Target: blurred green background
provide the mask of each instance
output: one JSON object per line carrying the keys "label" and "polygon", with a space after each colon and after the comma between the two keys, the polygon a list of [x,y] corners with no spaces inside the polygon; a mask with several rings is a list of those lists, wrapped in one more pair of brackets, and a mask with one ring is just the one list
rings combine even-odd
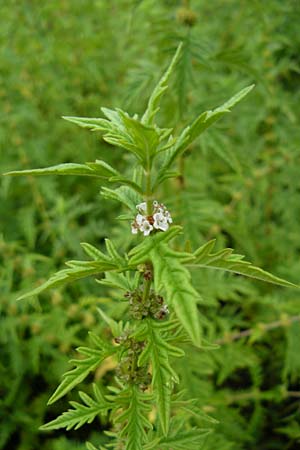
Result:
{"label": "blurred green background", "polygon": [[[165,186],[160,195],[177,222],[185,227],[185,238],[193,249],[215,236],[219,247],[230,246],[257,265],[296,283],[300,283],[300,136],[299,125],[300,103],[300,3],[296,0],[241,1],[237,0],[186,1],[166,0],[51,0],[11,0],[1,2],[0,53],[0,140],[1,172],[41,167],[66,162],[94,161],[98,156],[126,172],[130,162],[125,154],[102,141],[99,136],[77,128],[61,119],[61,115],[100,116],[100,106],[119,107],[133,113],[141,113],[150,92],[180,41],[184,43],[182,59],[177,67],[160,115],[160,122],[179,129],[202,111],[218,106],[240,89],[254,82],[257,87],[232,113],[203,135],[180,162],[183,177]],[[23,303],[16,303],[19,293],[38,284],[69,259],[83,258],[79,242],[101,246],[107,236],[126,251],[132,242],[128,225],[116,222],[119,206],[99,196],[99,182],[73,177],[1,178],[0,199],[0,356],[0,450],[53,450],[84,449],[85,439],[99,444],[106,439],[100,431],[110,425],[98,422],[74,432],[39,433],[39,425],[66,409],[65,400],[50,408],[45,407],[47,400],[59,382],[74,348],[86,340],[87,331],[107,332],[94,309],[100,304],[117,319],[122,313],[118,303],[107,299],[113,294],[91,280],[81,282]],[[300,297],[299,292],[212,272],[193,279],[204,299],[200,314],[207,341],[221,343],[219,350],[210,352],[191,349],[184,363],[177,363],[182,382],[204,410],[220,421],[212,437],[207,440],[204,450],[269,449],[300,449]],[[106,382],[113,376],[112,367],[107,367],[96,375]]]}

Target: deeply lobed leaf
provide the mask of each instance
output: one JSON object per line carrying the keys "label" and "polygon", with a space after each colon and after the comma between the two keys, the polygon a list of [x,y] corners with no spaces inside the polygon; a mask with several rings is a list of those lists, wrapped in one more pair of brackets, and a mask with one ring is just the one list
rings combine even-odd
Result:
{"label": "deeply lobed leaf", "polygon": [[106,401],[99,388],[94,383],[93,388],[95,399],[83,392],[78,392],[83,404],[73,401],[69,402],[74,409],[70,409],[55,419],[40,427],[41,430],[56,430],[62,428],[66,428],[66,430],[75,429],[75,430],[87,423],[91,423],[95,418],[99,414],[105,415],[111,407],[110,403]]}
{"label": "deeply lobed leaf", "polygon": [[100,365],[103,360],[114,353],[115,348],[103,341],[97,336],[90,332],[90,336],[94,344],[97,348],[95,349],[87,347],[80,347],[76,350],[87,358],[81,359],[74,359],[70,361],[76,367],[65,373],[62,381],[48,401],[48,404],[52,404],[65,395],[77,385],[83,381],[86,377]]}
{"label": "deeply lobed leaf", "polygon": [[209,269],[209,268],[227,271],[252,278],[271,283],[283,286],[290,287],[300,288],[300,287],[290,282],[276,276],[260,268],[253,265],[249,262],[243,260],[244,256],[240,255],[232,254],[233,250],[229,248],[213,253],[212,252],[215,245],[215,240],[211,240],[198,249],[193,255],[189,265],[193,268],[204,268]]}
{"label": "deeply lobed leaf", "polygon": [[[153,428],[147,417],[149,413],[150,407],[148,403],[149,395],[142,393],[137,386],[131,385],[120,393],[116,400],[116,404],[113,419],[115,423],[123,425],[122,429],[120,433],[120,438],[124,440],[125,450],[143,450],[143,445],[146,441],[147,435],[145,430]],[[120,412],[120,407],[122,408]]]}
{"label": "deeply lobed leaf", "polygon": [[140,366],[144,365],[147,361],[151,360],[153,374],[152,381],[153,389],[156,400],[159,418],[164,435],[168,435],[169,426],[172,388],[174,382],[178,382],[178,378],[177,375],[172,368],[169,361],[169,356],[183,356],[183,353],[177,348],[168,343],[164,337],[162,336],[160,328],[164,329],[164,327],[155,326],[155,322],[150,319],[147,322],[146,338],[147,343],[139,358],[138,363]]}
{"label": "deeply lobed leaf", "polygon": [[106,255],[98,249],[90,244],[82,243],[82,246],[88,255],[92,257],[95,261],[69,261],[65,263],[70,268],[61,270],[53,275],[44,283],[40,286],[20,296],[17,300],[22,300],[31,296],[38,295],[46,290],[61,286],[72,281],[78,280],[92,275],[96,275],[102,272],[117,270],[125,264],[125,261],[116,252],[112,253],[113,244],[109,241],[108,247],[109,255]]}

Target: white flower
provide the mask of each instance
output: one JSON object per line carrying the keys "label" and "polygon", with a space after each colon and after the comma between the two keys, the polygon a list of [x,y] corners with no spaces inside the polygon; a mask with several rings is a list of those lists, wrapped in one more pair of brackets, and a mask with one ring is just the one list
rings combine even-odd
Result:
{"label": "white flower", "polygon": [[146,215],[147,210],[147,206],[146,202],[143,202],[137,205],[136,206],[137,210],[141,213],[145,213]]}
{"label": "white flower", "polygon": [[135,219],[132,223],[131,226],[131,230],[133,234],[137,234],[140,229],[141,231],[141,227],[143,223],[146,219],[143,215],[139,214],[138,213]]}
{"label": "white flower", "polygon": [[146,218],[142,223],[139,228],[141,232],[145,233],[144,234],[144,236],[148,236],[153,229],[153,227],[149,222]]}
{"label": "white flower", "polygon": [[154,228],[159,229],[163,231],[166,231],[169,227],[167,219],[161,212],[160,212],[153,214],[154,224]]}
{"label": "white flower", "polygon": [[143,215],[139,214],[137,214],[135,221],[139,228],[141,226],[146,219]]}
{"label": "white flower", "polygon": [[164,205],[155,200],[153,204],[152,214],[148,215],[147,207],[147,203],[143,202],[135,206],[138,212],[135,218],[131,225],[131,230],[133,234],[137,234],[139,230],[145,235],[143,236],[148,236],[151,232],[154,229],[162,231],[167,231],[172,221],[171,215]]}
{"label": "white flower", "polygon": [[138,228],[135,222],[134,221],[131,225],[131,230],[132,234],[137,234],[138,232]]}
{"label": "white flower", "polygon": [[164,215],[167,221],[167,222],[172,223],[173,221],[171,216],[169,212],[170,211],[165,211]]}

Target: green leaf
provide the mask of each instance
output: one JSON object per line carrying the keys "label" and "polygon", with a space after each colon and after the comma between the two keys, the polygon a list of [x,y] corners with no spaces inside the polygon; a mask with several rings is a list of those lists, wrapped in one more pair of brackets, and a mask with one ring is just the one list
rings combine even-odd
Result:
{"label": "green leaf", "polygon": [[109,123],[106,119],[100,118],[86,118],[80,117],[66,116],[62,116],[63,119],[75,124],[81,127],[85,128],[90,129],[93,131],[104,131],[109,130]]}
{"label": "green leaf", "polygon": [[153,389],[155,395],[159,418],[164,435],[168,434],[170,415],[171,397],[173,382],[179,382],[178,377],[172,368],[169,362],[169,356],[182,356],[181,352],[166,341],[165,337],[162,336],[159,325],[155,326],[155,322],[151,319],[147,321],[147,333],[146,335],[147,343],[139,358],[138,363],[139,367],[143,365],[149,360],[151,360],[153,373],[152,381]]}
{"label": "green leaf", "polygon": [[208,429],[194,428],[187,431],[176,432],[171,436],[162,439],[159,443],[159,448],[162,449],[168,450],[172,447],[172,450],[200,450],[204,443],[206,438],[212,431]]}
{"label": "green leaf", "polygon": [[119,172],[116,170],[114,168],[104,161],[100,160],[96,160],[95,162],[87,162],[86,165],[92,169],[96,173],[100,176],[107,178],[115,176],[120,176]]}
{"label": "green leaf", "polygon": [[138,286],[139,280],[139,274],[137,271],[132,278],[130,272],[122,273],[113,272],[109,272],[105,274],[105,279],[97,280],[96,281],[100,284],[114,288],[117,288],[123,291],[131,291],[135,290]]}
{"label": "green leaf", "polygon": [[111,240],[106,238],[105,241],[106,248],[109,255],[112,261],[113,261],[120,267],[125,266],[123,265],[127,264],[125,260],[118,252],[115,246]]}
{"label": "green leaf", "polygon": [[142,123],[146,125],[152,125],[156,114],[158,112],[161,99],[168,87],[168,83],[171,75],[179,59],[181,53],[182,47],[182,43],[180,43],[174,56],[167,70],[161,78],[157,85],[154,89],[152,93],[148,102],[147,108],[142,118]]}
{"label": "green leaf", "polygon": [[32,169],[17,171],[13,171],[3,174],[6,175],[14,176],[33,175],[41,176],[46,175],[71,175],[88,176],[100,178],[105,179],[109,179],[115,177],[119,177],[120,175],[117,171],[108,164],[101,160],[97,160],[93,163],[80,164],[70,163],[61,164],[45,168],[36,169]]}
{"label": "green leaf", "polygon": [[63,117],[63,118],[82,127],[91,129],[93,131],[100,131],[104,132],[103,139],[107,142],[115,146],[121,147],[133,153],[142,165],[146,167],[151,156],[155,152],[159,142],[160,136],[157,130],[141,123],[135,118],[130,117],[128,114],[119,109],[115,111],[106,108],[102,108],[103,112],[109,119],[93,118]]}
{"label": "green leaf", "polygon": [[147,255],[153,250],[162,242],[167,242],[174,238],[177,235],[182,232],[182,226],[172,226],[165,232],[159,232],[153,235],[148,237],[142,241],[143,242],[130,250],[129,254],[131,257],[129,261],[129,265],[135,265],[139,264],[143,262],[147,259]]}
{"label": "green leaf", "polygon": [[86,446],[87,450],[100,450],[98,449],[94,446],[94,445],[89,442],[86,442]]}
{"label": "green leaf", "polygon": [[[151,429],[152,425],[147,418],[147,416],[151,408],[148,403],[150,396],[141,392],[137,386],[132,385],[119,394],[116,400],[116,405],[115,414],[113,417],[114,422],[118,424],[125,424],[120,433],[120,437],[124,439],[125,445],[125,450],[143,450],[143,444],[146,440],[146,429]],[[121,406],[123,411],[119,412],[120,406]]]}
{"label": "green leaf", "polygon": [[122,333],[123,326],[123,322],[117,322],[110,317],[106,315],[104,311],[103,311],[99,308],[97,308],[98,311],[103,320],[104,320],[109,327],[114,337],[120,336]]}
{"label": "green leaf", "polygon": [[201,331],[199,322],[197,304],[201,298],[199,294],[194,288],[191,283],[191,277],[189,271],[182,265],[185,259],[187,254],[173,251],[166,244],[162,243],[152,251],[150,257],[154,267],[154,278],[156,291],[163,286],[165,290],[167,302],[173,306],[176,313],[177,317],[195,345],[200,346],[201,340]]}
{"label": "green leaf", "polygon": [[164,163],[158,174],[156,184],[159,184],[163,179],[165,172],[179,155],[183,154],[190,144],[208,128],[225,114],[230,112],[230,109],[243,99],[254,87],[254,84],[243,89],[222,105],[214,110],[201,113],[197,119],[195,119],[193,123],[184,129],[177,139],[175,144],[167,151]]}
{"label": "green leaf", "polygon": [[111,189],[104,187],[101,190],[101,194],[104,198],[109,199],[115,200],[121,203],[136,213],[136,205],[140,203],[142,201],[142,197],[135,192],[131,189],[126,186],[122,186],[116,189]]}
{"label": "green leaf", "polygon": [[83,392],[79,391],[79,395],[84,404],[73,401],[69,402],[73,408],[69,410],[50,422],[40,427],[41,430],[56,430],[62,428],[66,428],[67,431],[73,428],[76,430],[86,423],[90,423],[94,420],[97,415],[102,414],[102,415],[107,414],[108,410],[111,408],[111,404],[105,400],[105,399],[99,388],[94,383],[93,388],[95,400],[91,397]]}
{"label": "green leaf", "polygon": [[[193,141],[209,127],[225,114],[230,112],[230,108],[234,107],[238,103],[254,88],[254,84],[243,89],[229,100],[219,107],[214,110],[210,111],[203,112],[192,124],[183,131],[182,136],[188,136],[184,141],[184,146],[190,145]],[[183,145],[176,150],[181,152]]]}
{"label": "green leaf", "polygon": [[38,287],[20,296],[17,300],[22,300],[26,298],[38,295],[46,290],[59,287],[67,283],[81,279],[92,275],[96,275],[102,272],[113,270],[117,270],[118,266],[114,262],[96,261],[70,261],[65,263],[71,268],[61,270],[53,275],[48,280]]}
{"label": "green leaf", "polygon": [[[86,243],[82,243],[81,245],[88,255],[92,257],[95,261],[78,261],[74,260],[64,263],[70,268],[61,270],[53,275],[45,282],[40,286],[20,296],[17,300],[22,300],[29,297],[37,295],[49,289],[56,288],[70,282],[101,273],[106,271],[117,270],[125,264],[125,260],[122,259],[120,255],[110,253],[109,255],[106,255],[98,249],[90,244]],[[110,247],[112,247],[113,243],[110,243]]]}
{"label": "green leaf", "polygon": [[109,181],[113,183],[119,183],[123,185],[125,185],[137,192],[138,194],[143,195],[143,189],[138,184],[133,181],[121,176],[114,176],[109,178]]}
{"label": "green leaf", "polygon": [[101,340],[100,338],[92,333],[89,333],[92,340],[97,348],[95,349],[87,347],[80,347],[76,350],[87,358],[81,359],[74,359],[70,361],[76,367],[65,373],[62,381],[48,401],[48,404],[52,404],[65,395],[88,376],[90,372],[94,371],[99,366],[103,360],[114,353],[115,351],[114,347]]}
{"label": "green leaf", "polygon": [[227,271],[252,278],[271,283],[283,286],[290,287],[300,288],[300,287],[290,282],[275,276],[268,272],[258,267],[254,266],[249,262],[243,260],[244,256],[235,254],[232,254],[233,250],[229,248],[224,249],[212,254],[212,252],[215,245],[215,240],[211,240],[198,249],[193,255],[193,260],[190,261],[189,266],[193,268],[198,268],[215,269]]}
{"label": "green leaf", "polygon": [[151,236],[143,240],[143,242],[129,252],[130,257],[129,264],[135,266],[150,260],[152,261],[154,268],[154,274],[155,288],[158,292],[162,286],[166,292],[167,302],[173,306],[179,320],[193,341],[195,345],[200,345],[201,332],[198,317],[197,303],[200,299],[200,295],[193,287],[190,280],[191,276],[187,269],[183,266],[183,262],[190,258],[190,254],[176,252],[170,249],[166,243],[181,231],[181,227],[176,226],[172,226],[168,231]]}
{"label": "green leaf", "polygon": [[61,164],[46,168],[34,169],[25,170],[17,171],[13,171],[3,174],[6,175],[14,176],[33,175],[76,175],[93,176],[97,177],[99,176],[93,169],[86,165],[80,164],[67,163],[65,164]]}
{"label": "green leaf", "polygon": [[122,121],[125,127],[127,132],[137,149],[141,149],[143,152],[143,159],[147,162],[155,152],[160,141],[160,137],[158,131],[154,128],[146,125],[131,117],[126,113],[120,110],[118,111],[122,118]]}
{"label": "green leaf", "polygon": [[100,250],[94,246],[88,243],[82,243],[80,244],[84,250],[87,254],[89,256],[95,260],[96,261],[111,262],[111,261],[110,257],[106,255]]}

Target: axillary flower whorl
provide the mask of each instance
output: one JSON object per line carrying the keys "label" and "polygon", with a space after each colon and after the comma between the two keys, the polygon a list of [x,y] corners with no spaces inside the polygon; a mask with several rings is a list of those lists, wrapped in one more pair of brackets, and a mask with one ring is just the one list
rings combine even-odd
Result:
{"label": "axillary flower whorl", "polygon": [[139,230],[141,232],[146,236],[147,236],[154,230],[166,231],[169,227],[172,222],[171,216],[169,212],[163,204],[153,200],[153,210],[151,215],[147,215],[147,207],[146,202],[142,202],[136,206],[138,213],[135,218],[131,225],[131,230],[133,234],[137,234]]}

